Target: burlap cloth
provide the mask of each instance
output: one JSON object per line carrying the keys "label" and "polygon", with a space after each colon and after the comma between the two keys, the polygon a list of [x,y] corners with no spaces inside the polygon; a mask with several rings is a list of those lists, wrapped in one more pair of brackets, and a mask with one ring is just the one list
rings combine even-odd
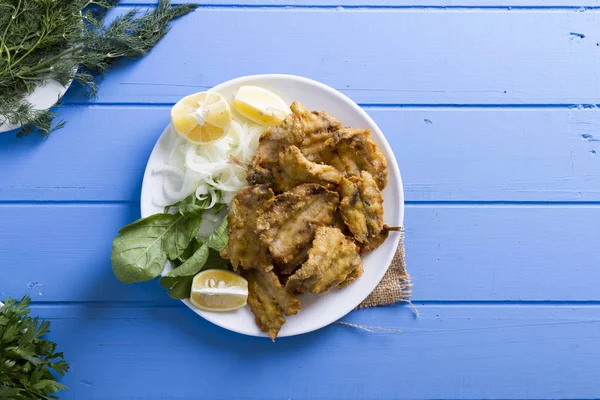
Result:
{"label": "burlap cloth", "polygon": [[390,266],[379,284],[374,290],[356,309],[385,305],[388,305],[403,301],[406,302],[410,299],[412,286],[410,277],[406,270],[404,244],[404,231],[401,231],[401,236],[397,250]]}

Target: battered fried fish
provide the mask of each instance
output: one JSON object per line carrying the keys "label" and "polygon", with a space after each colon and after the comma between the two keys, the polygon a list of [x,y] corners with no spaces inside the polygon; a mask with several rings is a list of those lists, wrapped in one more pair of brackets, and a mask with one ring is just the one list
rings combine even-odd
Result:
{"label": "battered fried fish", "polygon": [[325,144],[332,152],[326,155],[325,163],[333,166],[340,171],[344,173],[346,177],[353,176],[359,176],[362,171],[368,171],[373,177],[377,183],[378,187],[382,190],[387,184],[387,160],[373,141],[368,130],[349,128],[344,128],[334,133],[331,139],[327,140]]}
{"label": "battered fried fish", "polygon": [[263,245],[268,247],[275,261],[279,264],[289,264],[294,259],[298,265],[304,261],[298,257],[313,241],[315,231],[320,226],[330,225],[332,221],[339,202],[339,195],[318,184],[302,184],[289,191],[276,196],[268,201],[264,210],[259,212],[256,226],[257,232]]}
{"label": "battered fried fish", "polygon": [[272,168],[278,164],[279,152],[286,147],[292,145],[297,146],[308,160],[314,162],[323,162],[324,143],[331,138],[334,131],[342,128],[342,124],[334,118],[323,112],[310,111],[306,109],[298,102],[294,102],[290,107],[292,114],[288,115],[279,126],[269,128],[262,133],[257,151],[252,161],[252,165],[248,172],[247,181],[251,184],[263,183],[272,184],[273,180]]}
{"label": "battered fried fish", "polygon": [[361,254],[369,252],[379,247],[388,237],[390,232],[386,225],[384,225],[383,229],[378,235],[371,237],[364,243],[359,243],[360,251]]}
{"label": "battered fried fish", "polygon": [[299,300],[285,290],[278,278],[272,271],[268,272],[254,269],[243,272],[243,276],[248,280],[249,293],[248,298],[248,303],[255,316],[256,322],[260,329],[268,334],[270,338],[274,340],[286,319],[281,314],[289,315],[293,315],[299,312],[300,308],[300,304]]}
{"label": "battered fried fish", "polygon": [[306,246],[292,259],[286,263],[275,263],[274,268],[280,277],[288,276],[294,273],[294,272],[308,257],[308,251],[310,247]]}
{"label": "battered fried fish", "polygon": [[342,289],[346,287],[351,283],[353,282],[363,274],[364,270],[362,263],[361,264],[361,265],[352,271],[344,281],[337,286],[337,288],[341,290]]}
{"label": "battered fried fish", "polygon": [[362,274],[362,262],[357,245],[343,234],[339,229],[330,227],[319,227],[316,232],[312,247],[308,252],[308,260],[287,280],[286,289],[292,293],[304,293],[308,291],[317,294],[322,294],[343,283],[348,284]]}
{"label": "battered fried fish", "polygon": [[371,251],[377,248],[382,245],[389,235],[389,232],[394,231],[399,231],[403,230],[399,227],[391,227],[384,224],[383,228],[379,234],[375,236],[371,237],[364,243],[359,243],[360,253],[363,254]]}
{"label": "battered fried fish", "polygon": [[334,167],[309,161],[296,146],[289,146],[280,152],[278,165],[273,167],[274,185],[274,190],[278,192],[284,192],[292,189],[302,183],[318,183],[330,189],[335,189],[343,177],[341,173]]}
{"label": "battered fried fish", "polygon": [[338,188],[341,199],[339,209],[345,223],[357,241],[362,243],[367,242],[370,238],[378,235],[383,230],[383,215],[384,211],[383,204],[383,196],[371,174],[366,171],[360,171],[360,177],[354,176],[347,178],[343,178]]}
{"label": "battered fried fish", "polygon": [[264,185],[249,186],[244,188],[234,196],[230,204],[228,213],[229,231],[229,239],[227,247],[221,253],[222,257],[230,260],[234,270],[240,266],[245,269],[254,268],[265,270],[271,270],[273,266],[273,262],[267,247],[263,246],[255,230],[258,211],[264,208],[267,200],[271,199],[274,195],[271,189]]}

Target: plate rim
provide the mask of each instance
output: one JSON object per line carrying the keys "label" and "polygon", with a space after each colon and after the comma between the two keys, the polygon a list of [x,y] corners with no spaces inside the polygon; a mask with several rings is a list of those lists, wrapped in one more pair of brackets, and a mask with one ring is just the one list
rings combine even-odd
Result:
{"label": "plate rim", "polygon": [[[31,102],[34,110],[43,111],[48,110],[54,107],[59,103],[73,83],[71,79],[65,87],[55,80],[51,79],[41,83],[29,94],[25,95],[24,100]],[[9,125],[5,116],[0,114],[0,134],[13,131],[21,128],[23,124],[13,125]],[[57,96],[55,101],[50,101],[52,104],[38,108],[39,102],[34,103],[29,100],[37,96],[49,96],[54,93]],[[56,89],[60,89],[57,92]]]}
{"label": "plate rim", "polygon": [[[398,203],[399,209],[398,226],[404,227],[405,203],[403,182],[399,166],[394,153],[387,139],[377,124],[364,109],[343,93],[321,82],[301,76],[290,74],[256,74],[233,78],[216,85],[207,91],[218,91],[220,87],[234,85],[254,80],[282,79],[300,82],[317,87],[333,95],[355,111],[370,124],[374,127],[382,141],[387,154],[391,155],[391,161],[388,157],[388,169],[392,168],[398,179]],[[340,307],[341,311],[326,319],[321,323],[312,326],[308,329],[290,333],[281,332],[278,338],[289,337],[313,332],[336,322],[352,311],[366,299],[380,283],[391,264],[395,255],[395,251],[389,253],[385,262],[386,266],[381,271],[374,281],[374,285],[369,289],[367,295],[351,308]],[[183,303],[195,313],[212,324],[236,333],[249,336],[269,338],[265,332],[256,333],[244,331],[236,327],[220,323],[217,317],[219,313],[204,312],[193,307],[188,299],[181,299]],[[148,158],[144,172],[140,194],[140,211],[142,218],[151,214],[144,212],[144,204],[141,200],[144,196],[146,184],[144,184],[151,174],[150,161],[157,150],[159,141],[170,128],[170,122],[159,136]],[[401,235],[394,236],[394,250],[398,247]]]}

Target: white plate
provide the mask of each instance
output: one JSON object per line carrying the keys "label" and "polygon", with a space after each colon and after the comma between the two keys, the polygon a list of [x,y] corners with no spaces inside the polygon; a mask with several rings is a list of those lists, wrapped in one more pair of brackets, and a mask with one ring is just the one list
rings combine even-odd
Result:
{"label": "white plate", "polygon": [[[64,86],[54,80],[48,80],[43,85],[39,85],[33,92],[25,97],[25,100],[29,101],[33,106],[34,109],[41,110],[47,110],[56,104],[64,94],[70,85]],[[0,133],[19,128],[21,125],[11,125],[6,122],[4,116],[0,114]]]}
{"label": "white plate", "polygon": [[[403,226],[404,202],[402,183],[399,169],[393,153],[383,134],[373,120],[360,107],[347,97],[334,89],[323,84],[306,78],[288,75],[256,75],[239,78],[221,84],[211,89],[223,95],[231,104],[234,95],[241,85],[254,85],[263,87],[278,94],[289,104],[297,99],[310,110],[325,110],[348,126],[370,129],[375,141],[388,160],[388,184],[383,193],[385,204],[385,223],[390,226]],[[343,290],[333,290],[324,296],[303,295],[301,299],[301,310],[299,314],[289,317],[279,333],[279,337],[290,336],[310,332],[337,321],[361,303],[373,290],[381,280],[392,260],[399,242],[399,233],[392,232],[384,244],[364,257],[364,274],[353,283]],[[153,196],[160,196],[162,191],[162,176],[152,173],[154,167],[160,165],[167,155],[168,126],[159,139],[152,152],[145,171],[141,197],[141,213],[142,217],[162,212],[162,208],[152,202]],[[200,311],[192,306],[188,300],[183,300],[185,304],[205,319],[225,329],[252,336],[266,336],[255,324],[254,317],[248,307],[230,313],[213,313]]]}

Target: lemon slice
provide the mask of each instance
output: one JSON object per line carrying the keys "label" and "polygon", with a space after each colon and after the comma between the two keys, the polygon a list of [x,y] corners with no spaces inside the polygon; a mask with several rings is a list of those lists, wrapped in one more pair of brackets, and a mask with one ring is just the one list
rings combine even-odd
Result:
{"label": "lemon slice", "polygon": [[262,125],[279,125],[287,115],[292,112],[285,101],[275,94],[263,88],[255,86],[241,86],[235,97],[233,103],[233,108],[243,116],[256,123]]}
{"label": "lemon slice", "polygon": [[171,110],[171,121],[175,130],[186,139],[192,143],[197,144],[201,144],[213,142],[225,136],[228,131],[232,118],[231,108],[227,102],[220,94],[212,92],[199,92],[185,97],[176,103]]}
{"label": "lemon slice", "polygon": [[223,270],[211,269],[198,273],[193,280],[190,301],[197,308],[204,311],[215,311],[219,312],[232,311],[245,306],[247,302],[248,292],[248,282],[242,277],[232,272]]}

